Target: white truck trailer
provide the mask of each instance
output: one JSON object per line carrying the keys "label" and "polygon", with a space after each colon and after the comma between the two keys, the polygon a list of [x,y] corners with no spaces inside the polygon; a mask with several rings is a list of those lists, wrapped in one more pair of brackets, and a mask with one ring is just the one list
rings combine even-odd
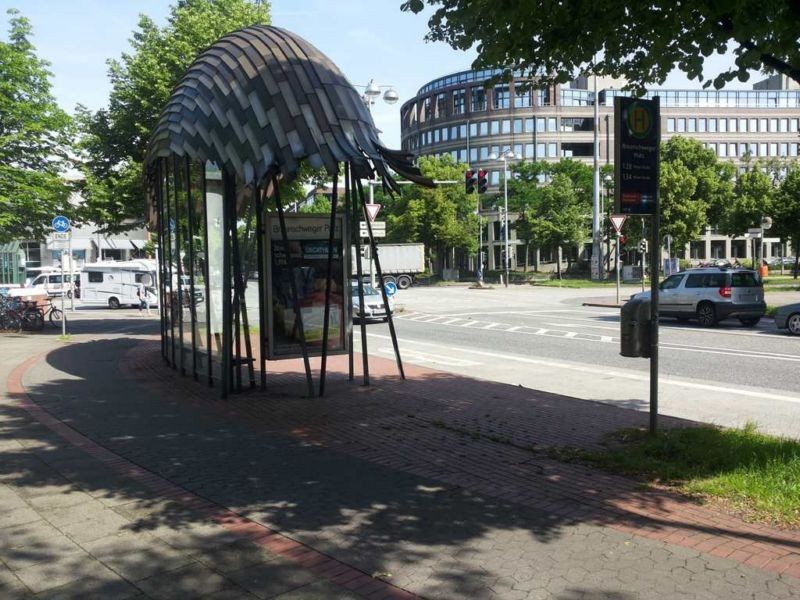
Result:
{"label": "white truck trailer", "polygon": [[[413,284],[415,276],[425,272],[425,248],[423,243],[379,243],[377,247],[384,281],[393,282],[401,289],[406,289]],[[369,277],[371,264],[370,258],[362,257],[361,260],[363,277]],[[354,258],[352,268],[352,275],[357,276],[356,253],[354,246],[351,253]],[[369,251],[368,245],[362,245],[361,249],[368,257]],[[377,272],[373,263],[372,270],[377,278]]]}

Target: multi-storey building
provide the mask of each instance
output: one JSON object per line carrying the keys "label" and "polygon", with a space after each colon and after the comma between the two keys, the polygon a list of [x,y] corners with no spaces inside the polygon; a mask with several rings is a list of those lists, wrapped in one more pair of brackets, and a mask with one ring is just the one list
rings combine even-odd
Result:
{"label": "multi-storey building", "polygon": [[[556,161],[567,157],[592,163],[594,156],[594,103],[598,104],[599,159],[602,165],[613,162],[614,134],[614,97],[621,94],[622,82],[598,77],[595,88],[592,78],[580,77],[567,86],[557,84],[537,87],[524,78],[486,88],[486,81],[499,73],[493,70],[469,70],[438,78],[424,85],[416,96],[401,106],[402,147],[419,155],[450,155],[457,160],[488,172],[490,186],[500,186],[503,162],[488,158],[511,149],[517,158],[510,160],[539,160]],[[645,97],[660,97],[662,140],[681,135],[695,138],[714,151],[720,159],[732,161],[743,169],[743,157],[797,159],[800,149],[800,88],[780,75],[755,84],[754,90],[651,90]],[[720,258],[748,259],[751,255],[750,245],[743,239],[731,239],[717,235],[712,228],[703,238],[687,245],[684,257],[699,261]],[[500,265],[501,235],[498,210],[484,212],[490,223],[488,230],[488,268]],[[765,238],[763,257],[786,255],[777,239]],[[524,259],[517,251],[511,258],[521,265]],[[545,251],[542,262],[555,259]]]}

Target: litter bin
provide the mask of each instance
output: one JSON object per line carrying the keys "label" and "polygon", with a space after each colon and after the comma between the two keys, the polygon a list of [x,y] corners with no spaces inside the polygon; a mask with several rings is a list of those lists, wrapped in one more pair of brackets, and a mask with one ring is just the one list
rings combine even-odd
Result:
{"label": "litter bin", "polygon": [[621,340],[620,355],[627,357],[650,357],[650,298],[633,298],[621,307]]}

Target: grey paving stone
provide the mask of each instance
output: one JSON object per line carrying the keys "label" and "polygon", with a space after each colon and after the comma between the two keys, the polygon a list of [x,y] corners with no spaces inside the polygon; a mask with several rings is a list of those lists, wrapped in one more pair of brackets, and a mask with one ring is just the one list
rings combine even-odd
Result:
{"label": "grey paving stone", "polygon": [[0,563],[0,598],[7,598],[11,599],[31,597],[33,594],[14,573]]}
{"label": "grey paving stone", "polygon": [[83,552],[75,552],[51,561],[35,564],[17,571],[16,574],[25,585],[36,593],[62,586],[85,577],[104,571],[103,565],[96,561]]}
{"label": "grey paving stone", "polygon": [[19,525],[41,521],[41,517],[38,512],[28,506],[6,511],[0,511],[0,529],[2,529]]}
{"label": "grey paving stone", "polygon": [[238,541],[206,549],[191,555],[192,558],[224,574],[242,570],[250,566],[273,560],[278,556],[251,542]]}
{"label": "grey paving stone", "polygon": [[362,597],[339,586],[329,581],[319,581],[274,597],[280,600],[360,600]]}
{"label": "grey paving stone", "polygon": [[60,587],[47,590],[36,595],[36,600],[81,600],[92,598],[107,600],[129,600],[142,597],[143,593],[139,588],[121,578],[106,568],[100,573],[94,573]]}
{"label": "grey paving stone", "polygon": [[181,600],[192,597],[200,597],[221,590],[227,582],[223,576],[204,565],[197,562],[193,562],[187,565],[137,582],[137,586],[151,598],[155,600]]}
{"label": "grey paving stone", "polygon": [[296,590],[316,581],[318,577],[308,571],[298,568],[293,564],[283,559],[276,559],[265,563],[255,565],[229,574],[228,577],[234,582],[257,597],[262,599],[271,598]]}

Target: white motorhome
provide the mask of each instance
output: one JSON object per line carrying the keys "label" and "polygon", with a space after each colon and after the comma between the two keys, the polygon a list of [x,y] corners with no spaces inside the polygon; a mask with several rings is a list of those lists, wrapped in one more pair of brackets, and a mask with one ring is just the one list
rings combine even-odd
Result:
{"label": "white motorhome", "polygon": [[111,308],[118,308],[123,305],[139,306],[139,300],[137,293],[140,285],[144,285],[148,290],[148,297],[150,306],[157,306],[158,302],[157,291],[157,266],[154,260],[141,259],[129,261],[109,261],[86,264],[81,274],[80,281],[80,298],[84,304],[99,304],[106,305]]}
{"label": "white motorhome", "polygon": [[34,277],[26,287],[44,290],[50,296],[61,296],[65,291],[68,298],[72,297],[74,285],[79,279],[79,272],[76,271],[64,273],[62,278],[61,270],[49,269]]}

